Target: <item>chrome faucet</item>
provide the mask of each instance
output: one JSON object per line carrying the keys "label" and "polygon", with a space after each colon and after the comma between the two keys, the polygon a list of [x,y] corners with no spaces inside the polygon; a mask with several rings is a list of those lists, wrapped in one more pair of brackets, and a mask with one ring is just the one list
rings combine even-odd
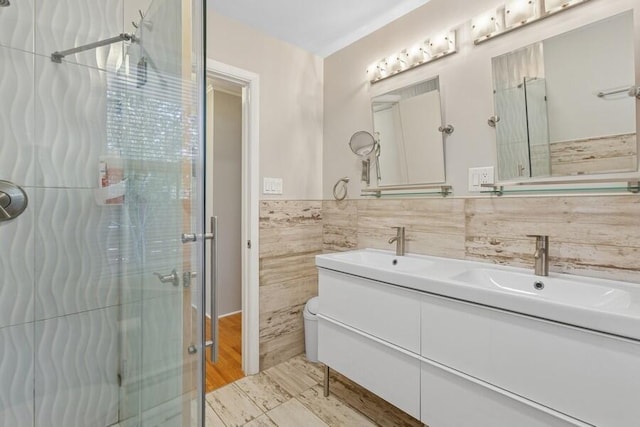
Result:
{"label": "chrome faucet", "polygon": [[535,275],[542,276],[548,276],[549,272],[549,262],[548,258],[549,242],[549,237],[544,235],[528,235],[528,237],[536,237],[536,249],[534,253],[535,264],[534,271]]}
{"label": "chrome faucet", "polygon": [[405,253],[405,227],[401,227],[390,227],[397,230],[396,236],[389,239],[388,243],[391,244],[395,242],[396,244],[396,256],[403,256]]}

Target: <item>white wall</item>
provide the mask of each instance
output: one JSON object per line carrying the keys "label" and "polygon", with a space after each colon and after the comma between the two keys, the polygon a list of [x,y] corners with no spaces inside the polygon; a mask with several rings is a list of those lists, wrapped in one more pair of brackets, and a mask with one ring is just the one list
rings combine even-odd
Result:
{"label": "white wall", "polygon": [[282,196],[260,196],[264,199],[272,198],[283,199],[320,199],[322,195],[322,181],[323,67],[323,59],[293,45],[283,42],[210,10],[208,14],[207,39],[207,56],[215,60],[256,73],[260,76],[260,177],[284,178],[284,192]]}
{"label": "white wall", "polygon": [[[544,60],[547,90],[550,142],[566,141],[634,132],[633,120],[635,100],[625,94],[600,98],[595,95],[599,92],[632,85],[634,80],[633,71],[633,42],[632,31],[627,29],[633,27],[632,16],[625,14],[600,22],[596,27],[590,26],[544,42]],[[618,46],[612,50],[610,46]]]}
{"label": "white wall", "polygon": [[[351,177],[349,197],[357,196],[361,187],[359,160],[348,149],[348,138],[357,130],[373,130],[369,98],[400,87],[439,75],[443,110],[443,121],[455,126],[454,134],[446,138],[445,149],[447,182],[453,185],[455,195],[467,195],[467,168],[495,165],[495,130],[487,125],[487,119],[494,114],[491,69],[491,58],[543,39],[554,36],[634,7],[636,80],[640,82],[640,25],[640,12],[636,0],[623,0],[615,1],[595,0],[575,8],[477,46],[473,45],[470,32],[470,19],[499,4],[494,0],[433,0],[427,4],[327,58],[324,65],[324,98],[323,193],[325,198],[332,199],[331,189],[338,178],[347,175]],[[458,27],[459,52],[451,56],[373,85],[367,82],[366,69],[371,63],[409,46],[433,34]]]}

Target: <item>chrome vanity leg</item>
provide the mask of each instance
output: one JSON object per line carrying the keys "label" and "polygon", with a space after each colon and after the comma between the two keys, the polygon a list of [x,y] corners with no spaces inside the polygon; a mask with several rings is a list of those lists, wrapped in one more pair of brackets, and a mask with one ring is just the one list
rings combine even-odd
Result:
{"label": "chrome vanity leg", "polygon": [[324,397],[328,397],[329,395],[329,376],[330,370],[329,366],[325,365],[324,370],[324,385],[323,383],[324,389]]}

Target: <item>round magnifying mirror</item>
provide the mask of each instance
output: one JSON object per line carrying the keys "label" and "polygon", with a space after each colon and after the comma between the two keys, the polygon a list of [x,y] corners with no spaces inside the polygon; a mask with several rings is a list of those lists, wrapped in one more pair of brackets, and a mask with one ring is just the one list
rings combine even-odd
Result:
{"label": "round magnifying mirror", "polygon": [[349,144],[352,151],[357,155],[361,157],[366,157],[373,153],[376,148],[377,144],[376,140],[372,134],[366,131],[359,131],[354,133],[350,139]]}

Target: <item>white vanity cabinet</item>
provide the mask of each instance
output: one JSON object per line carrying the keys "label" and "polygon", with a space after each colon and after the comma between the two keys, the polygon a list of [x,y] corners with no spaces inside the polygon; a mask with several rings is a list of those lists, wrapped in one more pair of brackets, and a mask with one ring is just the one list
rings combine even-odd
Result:
{"label": "white vanity cabinet", "polygon": [[319,268],[319,360],[428,425],[432,427],[509,427],[584,426],[621,427],[640,426],[640,342],[479,305],[326,269]]}
{"label": "white vanity cabinet", "polygon": [[[545,407],[595,426],[640,426],[640,343],[630,340],[518,314],[440,297],[424,295],[422,305],[422,347],[421,354],[424,358],[441,364]],[[439,393],[437,387],[432,393]]]}
{"label": "white vanity cabinet", "polygon": [[421,306],[419,293],[378,282],[328,270],[320,270],[320,300],[318,316],[318,357],[321,362],[334,369],[418,419],[420,418],[420,360],[413,356],[420,351],[420,318]]}

